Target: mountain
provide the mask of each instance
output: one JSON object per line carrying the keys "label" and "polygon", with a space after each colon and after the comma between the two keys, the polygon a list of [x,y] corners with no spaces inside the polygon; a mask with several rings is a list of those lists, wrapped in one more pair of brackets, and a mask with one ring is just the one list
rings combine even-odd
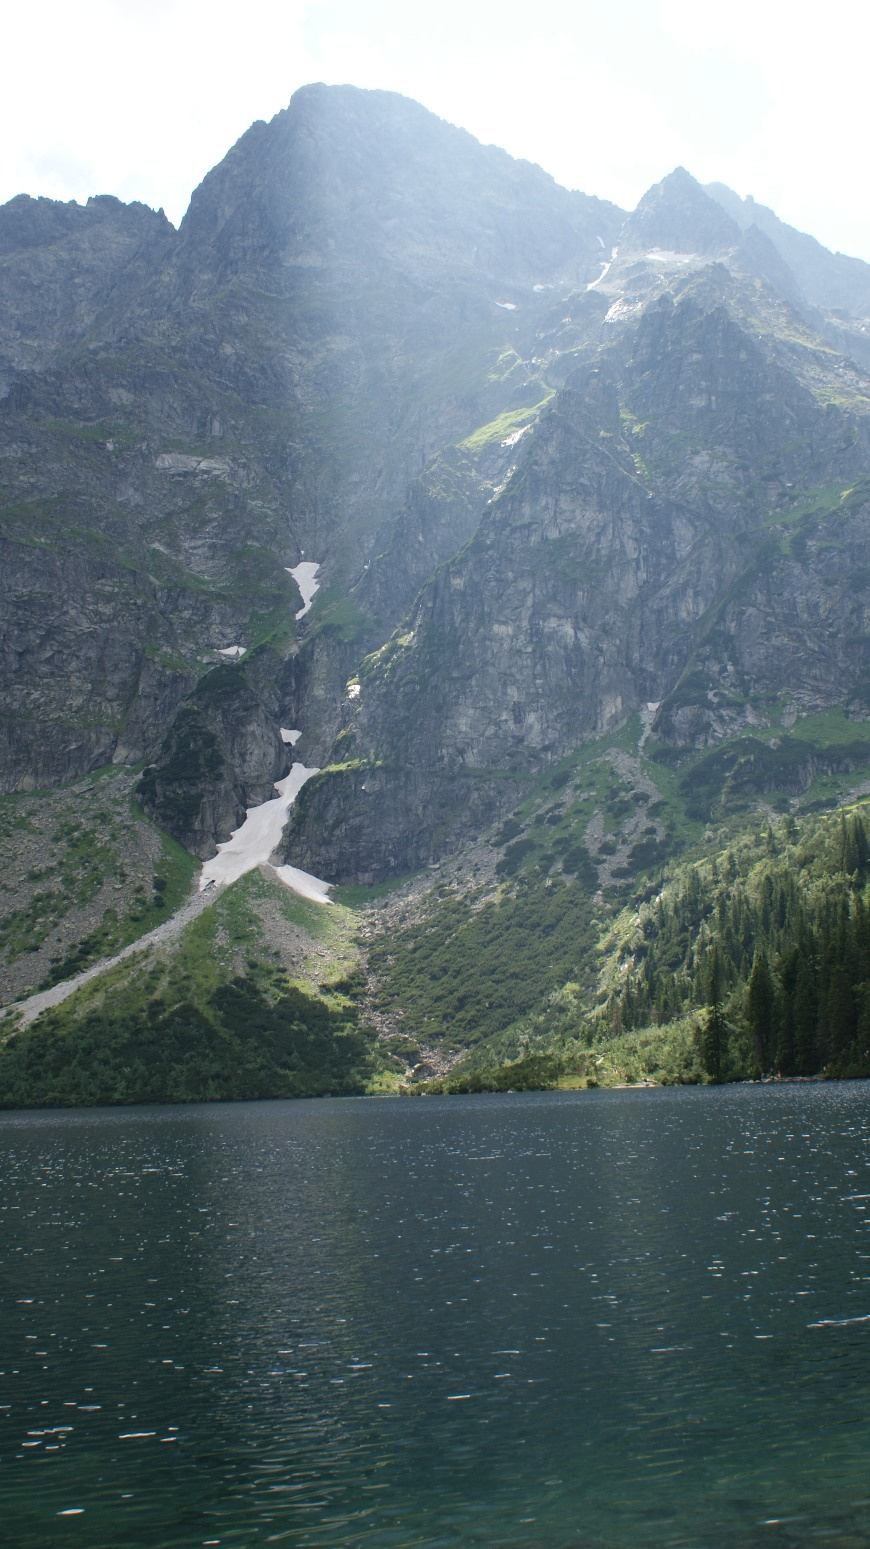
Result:
{"label": "mountain", "polygon": [[739,229],[685,172],[679,170],[648,194],[625,223],[616,252],[594,293],[610,303],[589,356],[570,371],[517,449],[515,474],[484,513],[471,541],[424,585],[401,632],[360,666],[360,694],[341,738],[341,758],[306,789],[290,827],[295,853],[342,879],[364,873],[372,880],[437,859],[515,802],[520,782],[650,703],[657,707],[652,731],[674,750],[708,746],[752,725],[770,725],[838,704],[862,717],[867,709],[868,442],[867,379],[760,280]]}
{"label": "mountain", "polygon": [[[8,888],[0,945],[8,1001],[147,940],[14,1042],[37,1038],[41,1087],[14,1075],[15,1100],[83,1100],[90,1076],[66,1077],[68,1038],[103,1058],[99,1100],[232,1094],[232,1068],[247,1069],[245,1092],[343,1090],[440,1075],[477,1044],[489,1060],[519,1059],[536,1017],[571,985],[572,1027],[600,1028],[592,961],[618,910],[718,834],[724,847],[771,812],[805,813],[859,791],[870,764],[870,382],[870,266],[829,253],[761,207],[676,169],[628,212],[573,191],[392,94],[310,85],[268,124],[256,123],[198,187],[178,232],[156,212],[102,197],[82,207],[20,197],[0,209],[0,672],[0,833]],[[273,859],[348,887],[338,907],[296,902],[273,865],[176,916],[198,860],[208,859],[300,759],[307,777]],[[104,1074],[130,1057],[113,1032],[119,1008],[155,1047],[189,1050],[158,1082]],[[238,1043],[268,1024],[275,1047],[242,1057]],[[292,1029],[325,1039],[321,1071]],[[306,564],[320,583],[309,604],[299,587]],[[215,1039],[225,1063],[205,1076]]]}
{"label": "mountain", "polygon": [[862,261],[840,253],[832,254],[811,236],[800,232],[779,219],[774,212],[749,197],[742,199],[725,186],[717,183],[708,186],[706,191],[744,231],[757,231],[767,237],[791,272],[806,302],[815,309],[830,329],[840,326],[853,351],[860,350],[863,363],[867,364],[866,351],[868,346],[862,321],[870,312],[870,267]]}
{"label": "mountain", "polygon": [[[323,593],[343,597],[434,455],[461,439],[482,414],[513,408],[531,391],[518,352],[554,287],[573,286],[589,277],[621,219],[614,207],[560,189],[538,169],[515,162],[392,95],[311,87],[269,125],[256,124],[196,191],[178,234],[153,213],[96,199],[84,210],[24,199],[4,207],[0,233],[8,322],[2,426],[2,499],[9,512],[4,680],[11,688],[0,736],[0,785],[7,791],[69,779],[114,759],[152,757],[206,669],[233,647],[277,651],[266,672],[282,713],[297,695],[291,672],[281,673],[292,649],[296,592],[285,571],[307,553],[321,560]],[[233,770],[216,824],[197,822],[203,854],[274,777],[272,751],[254,781]],[[476,512],[473,493],[427,515],[430,542],[448,553],[471,531]],[[397,619],[432,560],[411,568],[401,600],[381,596],[371,624],[371,644]],[[240,694],[260,696],[255,663],[239,669]],[[39,287],[45,310],[21,303]]]}

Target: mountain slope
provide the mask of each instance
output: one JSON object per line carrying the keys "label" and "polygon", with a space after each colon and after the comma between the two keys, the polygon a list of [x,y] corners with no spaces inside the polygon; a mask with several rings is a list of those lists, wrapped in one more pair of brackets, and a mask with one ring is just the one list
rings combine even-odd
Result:
{"label": "mountain slope", "polygon": [[[105,1051],[117,1101],[141,1095],[231,1095],[233,1061],[247,1071],[245,1091],[352,1089],[442,1074],[453,1064],[556,1057],[561,1013],[604,1037],[593,967],[624,904],[635,905],[718,832],[738,846],[765,815],[845,800],[868,780],[870,475],[864,269],[677,168],[630,212],[574,192],[392,94],[312,85],[269,124],[255,124],[197,189],[178,233],[157,213],[96,199],[84,208],[20,199],[0,210],[0,550],[1,784],[11,891],[0,938],[10,999],[128,944],[162,917],[163,902],[300,760],[321,767],[294,805],[280,858],[351,889],[337,934],[309,913],[303,939],[281,925],[290,896],[272,872],[206,901],[193,932],[152,962],[144,1001],[128,959],[9,1047],[15,1101],[27,1090],[25,1046],[52,1101],[85,1097]],[[152,1048],[175,1047],[158,1087],[122,1076],[131,1052],[116,1024],[119,1006]],[[290,572],[304,559],[320,584],[308,609]],[[261,1017],[269,1048],[239,1045]],[[63,1073],[81,1043],[91,1051],[73,1081]],[[681,1021],[686,1071],[702,1057]]]}
{"label": "mountain slope", "polygon": [[[613,206],[559,189],[545,174],[477,143],[397,96],[309,87],[269,125],[255,125],[197,191],[178,235],[157,215],[95,201],[84,211],[17,201],[6,212],[8,297],[19,335],[43,334],[8,352],[14,372],[0,410],[5,573],[10,576],[4,678],[16,686],[0,744],[2,789],[73,778],[113,758],[154,758],[200,676],[236,645],[255,650],[266,638],[285,662],[294,654],[295,591],[284,571],[304,553],[322,562],[323,600],[363,572],[379,531],[405,508],[428,461],[490,413],[516,406],[523,388],[493,367],[527,337],[551,287],[582,282],[622,218]],[[334,700],[346,676],[343,642],[327,636],[303,674],[328,739],[335,730]],[[58,319],[50,305],[34,320],[15,303],[25,279],[32,286],[51,254],[58,293],[67,294],[74,274],[82,299]],[[359,608],[357,634],[392,627],[409,599],[380,585],[376,620]],[[294,722],[297,676],[270,666],[282,717]],[[206,854],[241,810],[217,803],[217,822],[200,842]],[[106,233],[102,274],[85,264],[100,232]],[[233,777],[250,800],[258,783]],[[471,517],[461,506],[459,539],[467,534]],[[271,752],[258,785],[273,778]],[[42,628],[45,593],[55,600]],[[450,527],[455,504],[438,520]]]}
{"label": "mountain slope", "polygon": [[653,729],[676,747],[700,746],[783,711],[845,704],[862,713],[867,673],[868,598],[849,578],[867,573],[870,537],[868,399],[845,408],[824,403],[746,329],[741,317],[742,285],[700,275],[651,303],[620,341],[570,378],[524,441],[515,474],[466,547],[424,587],[404,629],[361,667],[358,707],[337,748],[337,767],[307,786],[291,829],[291,848],[341,879],[362,872],[374,878],[434,859],[516,799],[517,783],[650,701],[661,706]]}

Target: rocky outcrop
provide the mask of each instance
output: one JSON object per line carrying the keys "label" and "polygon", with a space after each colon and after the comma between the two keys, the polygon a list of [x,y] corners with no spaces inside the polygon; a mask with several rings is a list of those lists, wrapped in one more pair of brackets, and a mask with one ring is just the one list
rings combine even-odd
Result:
{"label": "rocky outcrop", "polygon": [[824,311],[838,310],[854,317],[867,317],[870,313],[870,265],[862,260],[826,250],[814,237],[797,230],[778,218],[772,210],[758,203],[750,196],[742,198],[724,185],[715,183],[707,186],[707,192],[743,230],[758,229],[769,239],[793,275],[809,304]]}
{"label": "rocky outcrop", "polygon": [[205,675],[179,709],[164,740],[157,762],[145,769],[139,786],[145,810],[203,860],[215,854],[217,838],[224,839],[243,822],[246,808],[273,798],[275,782],[288,773],[290,755],[280,736],[274,680],[276,663],[261,656],[244,665],[225,663]]}
{"label": "rocky outcrop", "polygon": [[[391,94],[312,86],[269,124],[256,124],[197,190],[179,233],[156,213],[103,198],[82,207],[21,198],[0,210],[0,364],[7,390],[0,404],[0,563],[8,580],[0,610],[0,654],[7,718],[0,732],[0,790],[68,780],[112,759],[154,759],[180,707],[222,650],[268,642],[284,659],[276,674],[291,707],[308,686],[318,686],[310,719],[327,747],[341,723],[344,685],[358,655],[388,634],[431,569],[469,536],[476,516],[467,499],[418,500],[415,482],[449,447],[510,406],[536,403],[541,391],[527,348],[556,290],[584,283],[623,217],[615,207],[560,188],[540,170],[515,161]],[[296,593],[284,571],[305,553],[322,559],[324,611],[363,581],[353,604],[357,624],[308,631],[313,665],[294,671]],[[406,512],[417,512],[433,541],[429,558],[399,568],[386,551]],[[259,772],[261,788],[272,779],[271,754]],[[240,772],[234,791],[252,783]]]}
{"label": "rocky outcrop", "polygon": [[[560,188],[546,173],[495,148],[481,146],[470,134],[443,122],[414,102],[390,92],[310,85],[296,92],[288,108],[269,123],[255,123],[195,192],[182,226],[176,273],[181,296],[202,298],[245,275],[254,286],[269,285],[288,297],[302,289],[333,290],[340,305],[349,282],[370,284],[382,264],[381,285],[386,294],[392,282],[430,287],[448,276],[460,287],[463,277],[475,290],[481,282],[532,286],[536,283],[583,284],[596,271],[596,254],[615,234],[624,216],[613,204]],[[445,295],[427,317],[433,329],[450,327],[438,318],[462,299]],[[316,330],[316,318],[299,319],[304,332]],[[428,299],[418,290],[418,306]]]}
{"label": "rocky outcrop", "polygon": [[[0,790],[60,784],[110,761],[149,763],[142,790],[150,812],[205,857],[288,767],[279,726],[305,730],[305,764],[327,763],[295,807],[289,858],[330,879],[381,877],[437,859],[500,812],[551,762],[648,703],[662,703],[652,735],[679,753],[763,720],[773,699],[800,708],[866,705],[865,618],[867,381],[846,347],[858,315],[838,315],[828,278],[858,303],[862,274],[818,261],[774,220],[703,189],[681,168],[653,188],[632,215],[572,191],[390,93],[308,86],[270,124],[256,123],[198,188],[179,231],[143,207],[96,199],[85,207],[19,198],[0,210],[0,673]],[[289,570],[304,556],[320,565],[316,605],[303,616]]]}
{"label": "rocky outcrop", "polygon": [[[417,864],[444,854],[516,793],[516,784],[649,702],[663,702],[654,731],[685,747],[717,739],[781,697],[805,709],[857,703],[866,677],[867,590],[850,585],[853,561],[863,575],[870,538],[866,477],[870,456],[867,422],[823,405],[741,326],[739,283],[689,281],[680,300],[666,295],[646,309],[632,335],[569,381],[540,420],[503,495],[487,510],[471,543],[424,588],[404,628],[361,667],[359,708],[336,749],[335,767],[312,784],[290,827],[290,853],[317,860],[330,876],[385,875],[394,854]],[[796,502],[795,489],[820,492],[806,510]]]}
{"label": "rocky outcrop", "polygon": [[142,292],[172,254],[178,237],[165,216],[137,203],[126,205],[109,195],[89,199],[85,206],[20,195],[0,207],[0,394],[12,385],[16,373],[43,370],[55,362],[65,350],[78,348],[86,338],[91,349],[126,332]]}
{"label": "rocky outcrop", "polygon": [[680,166],[645,194],[635,210],[627,219],[620,233],[619,245],[622,252],[659,252],[715,258],[739,247],[741,238],[740,227],[715,199],[710,198],[692,176]]}

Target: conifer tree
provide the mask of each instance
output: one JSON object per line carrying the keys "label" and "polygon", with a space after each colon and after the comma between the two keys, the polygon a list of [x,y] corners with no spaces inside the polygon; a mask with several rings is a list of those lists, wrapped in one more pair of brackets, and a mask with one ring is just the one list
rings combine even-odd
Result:
{"label": "conifer tree", "polygon": [[780,963],[780,976],[782,995],[775,1063],[778,1073],[785,1075],[796,1074],[796,1050],[797,990],[800,971],[800,949],[796,946],[791,948]]}
{"label": "conifer tree", "polygon": [[726,1052],[728,1031],[721,1007],[721,982],[718,947],[714,944],[706,953],[706,991],[707,1007],[700,1035],[699,1050],[705,1073],[715,1082],[721,1082]]}
{"label": "conifer tree", "polygon": [[816,1072],[820,1065],[820,1053],[817,1033],[818,1023],[818,983],[816,953],[808,935],[804,934],[798,942],[798,964],[795,984],[793,1016],[795,1052],[795,1073],[806,1076]]}
{"label": "conifer tree", "polygon": [[774,983],[771,975],[766,951],[763,945],[759,945],[756,951],[747,993],[746,1016],[759,1066],[762,1071],[770,1070],[773,1052],[776,1045],[776,1000]]}

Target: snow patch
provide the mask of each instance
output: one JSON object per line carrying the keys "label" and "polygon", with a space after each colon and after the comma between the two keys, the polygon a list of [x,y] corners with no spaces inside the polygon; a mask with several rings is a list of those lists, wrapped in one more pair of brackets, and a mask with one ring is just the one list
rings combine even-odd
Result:
{"label": "snow patch", "polygon": [[332,904],[332,899],[328,897],[328,890],[333,886],[289,864],[272,868],[276,875],[285,885],[303,897],[324,904]]}
{"label": "snow patch", "polygon": [[237,659],[245,654],[245,647],[241,645],[236,645],[218,649],[218,654],[231,659]]}
{"label": "snow patch", "polygon": [[296,763],[283,780],[274,784],[279,796],[249,809],[244,822],[232,835],[229,841],[219,846],[217,855],[204,864],[199,879],[200,890],[212,883],[222,885],[230,883],[262,863],[267,862],[280,841],[289,810],[303,784],[320,770]]}
{"label": "snow patch", "polygon": [[510,448],[517,444],[520,439],[532,426],[526,425],[511,434],[500,442],[501,447],[506,448]]}
{"label": "snow patch", "polygon": [[357,682],[351,682],[347,687],[347,697],[351,700],[355,700],[359,698],[361,690],[361,685]]}
{"label": "snow patch", "polygon": [[661,702],[646,702],[641,709],[641,735],[638,742],[638,752],[642,751],[643,747],[651,733],[654,721]]}
{"label": "snow patch", "polygon": [[282,727],[280,729],[280,735],[283,742],[294,747],[301,735],[301,731]]}
{"label": "snow patch", "polygon": [[652,249],[645,255],[647,259],[654,262],[687,264],[698,260],[698,255],[693,253],[685,253],[672,250]]}
{"label": "snow patch", "polygon": [[319,590],[320,583],[315,579],[320,566],[319,562],[302,561],[295,567],[285,567],[296,583],[302,596],[303,606],[294,616],[298,621],[310,610],[315,593]]}
{"label": "snow patch", "polygon": [[509,302],[504,302],[496,301],[495,305],[503,309],[512,311],[517,309],[516,304]]}
{"label": "snow patch", "polygon": [[[490,505],[497,500],[507,487],[516,470],[516,465],[514,464],[507,469],[505,476],[500,484],[492,487],[493,492],[486,505]],[[453,582],[450,584],[457,584]]]}
{"label": "snow patch", "polygon": [[643,303],[629,303],[623,298],[618,298],[609,309],[605,316],[604,323],[612,323],[629,317],[643,310]]}
{"label": "snow patch", "polygon": [[585,290],[590,291],[597,289],[600,286],[607,275],[618,253],[618,247],[613,247],[611,251],[611,255],[610,259],[602,262],[601,272],[598,277],[587,285]]}
{"label": "snow patch", "polygon": [[609,271],[612,265],[612,260],[603,262],[600,274],[595,280],[586,285],[586,290],[591,291],[597,289],[605,278]]}
{"label": "snow patch", "polygon": [[230,463],[224,459],[213,459],[174,453],[159,453],[155,461],[155,466],[160,471],[176,474],[198,474],[216,476],[226,476],[230,470]]}

